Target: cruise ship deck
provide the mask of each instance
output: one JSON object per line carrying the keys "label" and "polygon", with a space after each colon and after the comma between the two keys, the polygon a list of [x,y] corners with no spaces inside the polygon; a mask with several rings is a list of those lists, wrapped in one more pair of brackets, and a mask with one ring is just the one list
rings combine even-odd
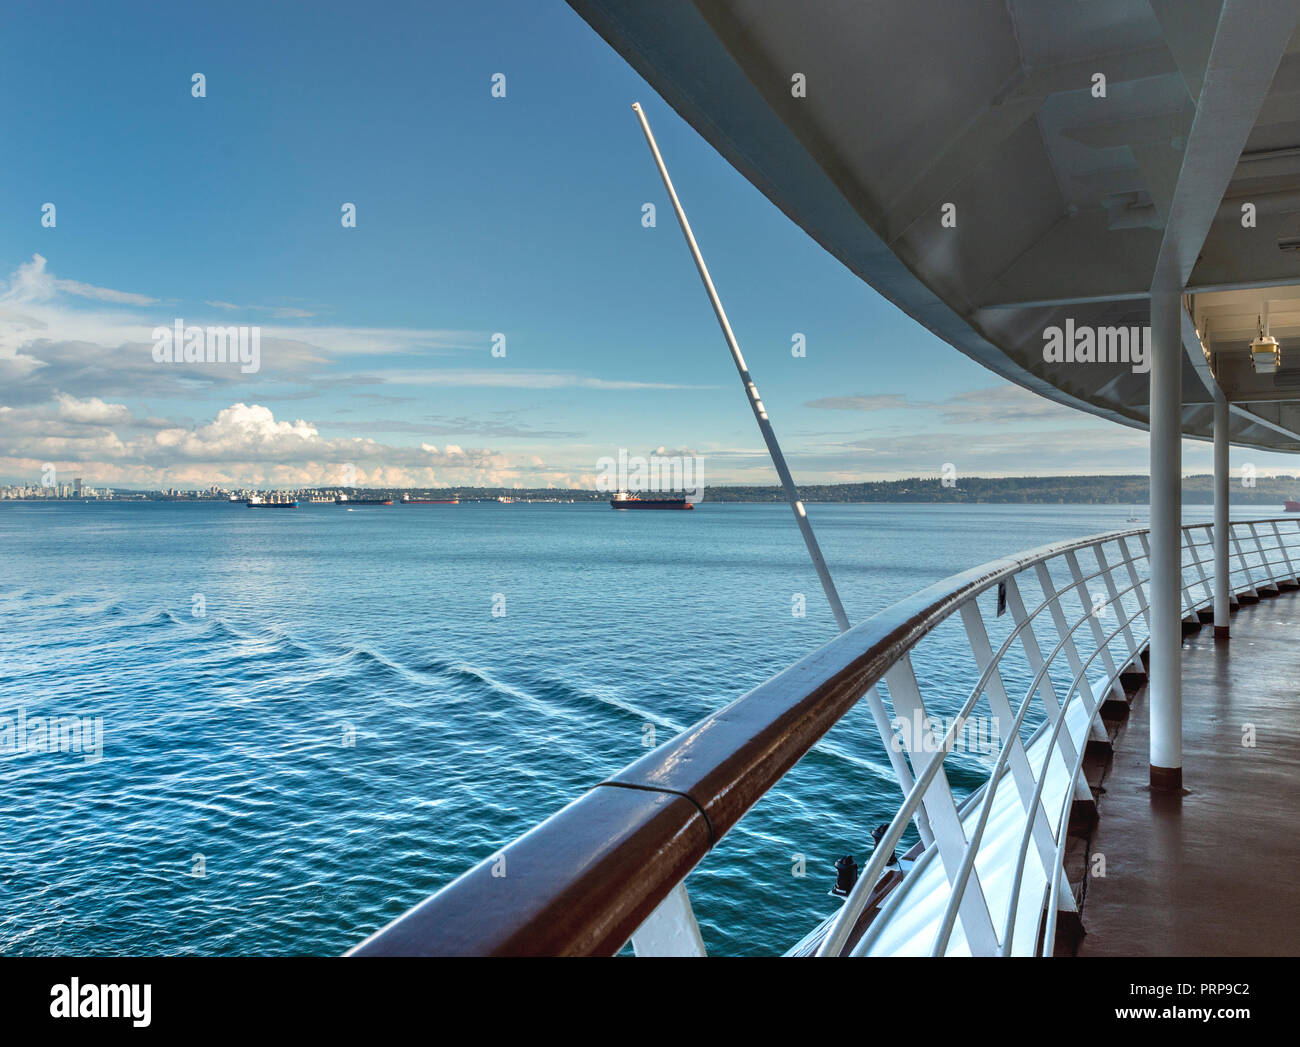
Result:
{"label": "cruise ship deck", "polygon": [[[617,954],[630,940],[637,955],[705,955],[686,878],[750,809],[848,713],[865,706],[903,798],[889,825],[862,827],[866,864],[841,859],[836,901],[788,954],[827,956],[1053,956],[1295,953],[1300,920],[1294,828],[1300,813],[1300,739],[1294,702],[1300,663],[1300,520],[1294,515],[1231,520],[1231,448],[1300,453],[1300,5],[1293,0],[897,0],[855,4],[826,0],[569,0],[571,6],[660,96],[637,114],[779,474],[784,462],[688,223],[649,125],[670,107],[751,184],[836,259],[929,332],[999,376],[1060,404],[1149,433],[1150,526],[1052,543],[978,566],[954,563],[951,577],[850,623],[839,604],[792,481],[784,485],[842,631],[815,652],[615,774],[352,950],[370,954]],[[1214,524],[1183,522],[1183,440],[1212,441]],[[998,749],[978,789],[949,774],[971,717],[994,727]],[[963,665],[962,696],[935,667]],[[907,353],[863,338],[864,353]]]}
{"label": "cruise ship deck", "polygon": [[[1091,853],[1106,856],[1105,876],[1089,878],[1083,913],[1087,933],[1078,947],[1079,956],[1290,956],[1296,953],[1296,931],[1300,924],[1300,884],[1290,872],[1300,867],[1300,843],[1291,827],[1300,808],[1300,727],[1295,708],[1300,672],[1300,593],[1284,592],[1255,604],[1243,604],[1232,616],[1232,643],[1216,642],[1209,627],[1185,637],[1183,741],[1187,770],[1180,796],[1153,793],[1147,785],[1148,717],[1145,684],[1133,696],[1131,715],[1118,727],[1113,758],[1102,780],[1098,822],[1091,840]],[[1242,744],[1252,726],[1254,745]]]}

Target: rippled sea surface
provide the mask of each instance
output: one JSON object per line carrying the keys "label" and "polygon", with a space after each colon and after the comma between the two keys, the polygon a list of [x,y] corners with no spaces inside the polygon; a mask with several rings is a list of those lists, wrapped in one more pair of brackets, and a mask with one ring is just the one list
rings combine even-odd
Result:
{"label": "rippled sea surface", "polygon": [[[7,954],[337,954],[644,752],[651,724],[660,743],[832,638],[834,625],[787,507],[702,503],[694,513],[615,513],[602,505],[316,506],[264,513],[229,504],[0,503],[0,716],[103,718],[103,755],[30,751],[0,756],[0,952]],[[892,816],[900,797],[865,707],[858,708],[776,787],[692,874],[688,885],[711,953],[768,953],[788,948],[830,910],[831,862],[842,853],[866,854],[869,829]],[[810,505],[809,513],[854,622],[957,570],[1050,541],[1125,527],[1130,507]],[[938,657],[917,669],[927,687],[960,670]],[[807,595],[807,617],[791,614],[795,593]],[[805,856],[807,876],[792,876],[796,854]]]}

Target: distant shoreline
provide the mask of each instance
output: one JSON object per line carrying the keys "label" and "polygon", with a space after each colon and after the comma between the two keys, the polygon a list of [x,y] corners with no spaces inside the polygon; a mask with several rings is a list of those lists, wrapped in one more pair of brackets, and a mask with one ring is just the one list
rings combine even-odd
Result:
{"label": "distant shoreline", "polygon": [[[1119,476],[957,477],[948,487],[940,477],[918,477],[892,481],[801,485],[800,499],[809,504],[1033,504],[1144,506],[1149,500],[1149,480],[1144,474]],[[600,503],[610,499],[610,492],[545,488],[348,488],[320,487],[316,488],[270,488],[304,499],[347,493],[351,498],[382,497],[443,498],[456,494],[463,504],[493,502],[503,498],[518,503]],[[247,496],[253,489],[188,492],[115,490],[111,499],[46,498],[39,495],[15,496],[0,487],[0,501],[46,502],[112,501],[117,502],[229,502],[231,494]],[[1233,476],[1230,497],[1232,505],[1277,505],[1300,494],[1300,477],[1252,477]],[[778,486],[721,485],[704,488],[703,503],[782,503],[786,498]],[[1194,475],[1183,478],[1183,503],[1190,505],[1212,505],[1212,476]]]}

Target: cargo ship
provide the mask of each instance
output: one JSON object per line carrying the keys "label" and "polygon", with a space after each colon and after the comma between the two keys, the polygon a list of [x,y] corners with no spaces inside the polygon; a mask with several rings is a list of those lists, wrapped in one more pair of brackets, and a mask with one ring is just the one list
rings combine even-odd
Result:
{"label": "cargo ship", "polygon": [[246,500],[246,505],[250,508],[275,509],[290,509],[297,508],[299,503],[295,500],[273,496],[267,500],[259,496],[253,496]]}
{"label": "cargo ship", "polygon": [[393,498],[369,497],[353,498],[346,495],[341,495],[334,498],[335,504],[340,504],[352,506],[363,505],[384,505],[389,506],[393,505]]}
{"label": "cargo ship", "polygon": [[1300,501],[1294,500],[1284,500],[1284,508],[1286,512],[1300,512]]}
{"label": "cargo ship", "polygon": [[459,499],[457,495],[447,499],[417,498],[412,498],[408,495],[403,495],[401,502],[403,504],[418,505],[459,505]]}
{"label": "cargo ship", "polygon": [[610,501],[611,507],[617,510],[693,510],[695,505],[684,496],[676,496],[665,498],[643,498],[638,495],[618,491]]}

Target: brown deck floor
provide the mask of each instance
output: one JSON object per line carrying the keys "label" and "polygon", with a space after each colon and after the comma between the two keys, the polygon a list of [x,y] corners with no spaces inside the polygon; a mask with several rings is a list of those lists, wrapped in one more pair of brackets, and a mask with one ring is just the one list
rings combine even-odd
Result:
{"label": "brown deck floor", "polygon": [[[1300,593],[1286,592],[1242,607],[1231,616],[1231,641],[1216,643],[1209,625],[1184,640],[1183,712],[1184,796],[1163,796],[1147,790],[1149,726],[1145,686],[1134,697],[1130,716],[1115,739],[1114,756],[1099,799],[1100,817],[1090,850],[1105,857],[1105,877],[1090,877],[1082,915],[1087,932],[1077,951],[1080,956],[1300,955],[1300,649]],[[1242,746],[1244,724],[1255,724],[1255,748]]]}

